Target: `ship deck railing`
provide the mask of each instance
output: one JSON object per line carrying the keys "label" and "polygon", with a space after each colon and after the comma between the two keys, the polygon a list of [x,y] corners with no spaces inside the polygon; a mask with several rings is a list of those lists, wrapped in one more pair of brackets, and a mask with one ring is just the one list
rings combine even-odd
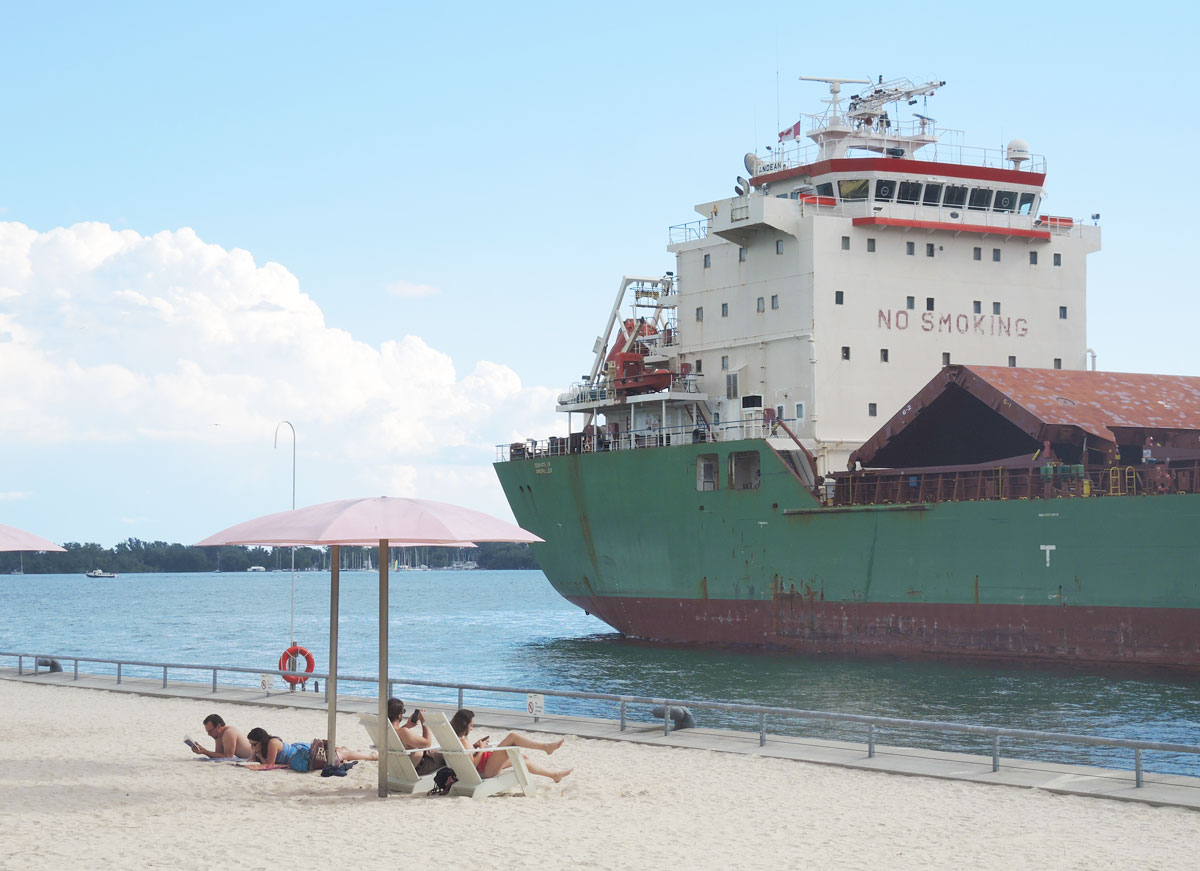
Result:
{"label": "ship deck railing", "polygon": [[[570,699],[613,704],[619,716],[620,731],[626,731],[630,722],[659,722],[666,736],[672,731],[682,709],[719,713],[728,718],[752,718],[756,723],[760,748],[768,743],[768,722],[777,727],[794,721],[839,723],[862,730],[867,758],[874,758],[880,733],[905,734],[912,732],[971,735],[987,740],[993,773],[1001,769],[1001,739],[1037,744],[1088,746],[1132,750],[1134,787],[1144,787],[1144,756],[1147,751],[1178,755],[1200,755],[1200,746],[1196,745],[948,722],[699,700],[427,680],[387,676],[388,697],[394,696],[396,685],[455,691],[458,710],[465,707],[467,691],[486,704],[517,695],[513,711],[542,711],[529,697],[563,700],[558,704],[570,704]],[[265,698],[303,692],[294,686],[276,691],[267,676],[287,676],[324,683],[324,702],[328,704],[328,673],[190,663],[175,663],[18,651],[0,651],[0,658],[16,659],[17,677],[55,674],[53,663],[66,680],[80,681],[80,663],[108,668],[115,683],[152,681],[166,690],[173,672],[175,687],[185,682],[206,685],[195,678],[180,680],[180,673],[211,675],[211,693],[219,693],[218,675],[234,675],[240,686],[262,688]],[[378,675],[337,674],[337,686],[365,684],[364,698],[373,696],[379,685]],[[534,725],[540,721],[541,714],[529,714]],[[110,675],[92,673],[84,678],[105,678]],[[434,703],[449,704],[447,699],[430,699]],[[550,705],[545,705],[546,713],[555,714]],[[61,663],[70,663],[69,673]]]}
{"label": "ship deck railing", "polygon": [[[1035,174],[1046,173],[1046,160],[1043,155],[1031,154],[1016,167],[1007,157],[1007,150],[936,141],[914,150],[906,150],[903,159],[908,160],[985,168],[1004,169]],[[760,174],[810,165],[819,161],[819,145],[807,144],[800,140],[787,140],[776,147],[773,153],[766,158],[768,168],[759,170]],[[915,135],[920,131],[918,126],[901,126],[894,123],[893,129],[897,145],[902,145],[901,138]],[[846,154],[846,158],[879,157],[883,155],[864,149],[853,149]],[[939,135],[961,132],[948,129],[936,130]]]}
{"label": "ship deck railing", "polygon": [[[775,426],[775,419],[764,420],[758,417],[729,422],[708,424],[699,426],[649,427],[615,433],[601,431],[590,433],[573,433],[567,436],[552,436],[543,440],[534,439],[496,446],[496,462],[527,460],[573,454],[611,452],[746,439],[763,439],[783,435],[783,428]],[[797,419],[779,418],[778,420],[794,430]]]}
{"label": "ship deck railing", "polygon": [[998,466],[988,469],[912,472],[901,469],[877,469],[851,473],[840,473],[826,478],[828,506],[932,503],[959,501],[1100,497],[1200,492],[1200,460],[1173,460],[1168,463],[1102,466],[1057,463],[1032,465],[1027,468]]}

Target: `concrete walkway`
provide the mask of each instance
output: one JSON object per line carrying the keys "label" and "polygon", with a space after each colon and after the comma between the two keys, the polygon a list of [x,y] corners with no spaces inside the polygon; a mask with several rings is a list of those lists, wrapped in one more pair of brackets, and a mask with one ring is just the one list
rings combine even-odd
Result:
{"label": "concrete walkway", "polygon": [[[696,728],[663,734],[663,724],[631,723],[621,732],[619,721],[547,714],[537,724],[526,712],[476,707],[477,723],[491,728],[572,735],[589,738],[747,754],[898,774],[1047,790],[1056,793],[1131,801],[1200,810],[1200,777],[1146,773],[1142,788],[1135,788],[1134,771],[1001,758],[999,772],[992,772],[991,757],[876,744],[876,757],[869,758],[865,744],[768,734],[766,746],[760,746],[758,733]],[[215,694],[208,684],[162,680],[124,677],[119,685],[113,675],[81,675],[76,681],[69,672],[18,675],[16,668],[0,669],[0,678],[34,684],[65,686],[230,704],[327,710],[323,693],[272,691],[218,684]],[[340,695],[337,704],[339,713],[375,712],[377,706],[371,697]],[[454,713],[448,705],[416,701],[405,691],[407,706]]]}

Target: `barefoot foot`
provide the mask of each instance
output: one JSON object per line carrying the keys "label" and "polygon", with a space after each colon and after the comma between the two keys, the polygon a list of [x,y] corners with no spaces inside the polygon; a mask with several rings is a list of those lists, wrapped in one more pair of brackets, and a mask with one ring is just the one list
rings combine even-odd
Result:
{"label": "barefoot foot", "polygon": [[545,751],[548,755],[553,753],[563,745],[565,739],[561,738],[555,742],[550,742],[547,746]]}
{"label": "barefoot foot", "polygon": [[573,772],[573,769],[565,769],[567,770],[558,771],[551,775],[552,779],[557,783]]}

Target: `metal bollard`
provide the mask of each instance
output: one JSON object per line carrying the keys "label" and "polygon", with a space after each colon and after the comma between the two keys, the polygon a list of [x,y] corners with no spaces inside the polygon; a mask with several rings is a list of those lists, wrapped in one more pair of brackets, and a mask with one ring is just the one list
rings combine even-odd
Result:
{"label": "metal bollard", "polygon": [[627,703],[623,700],[620,704],[620,731],[626,731],[626,711]]}
{"label": "metal bollard", "polygon": [[759,743],[760,747],[764,747],[766,742],[765,723],[765,713],[760,712],[759,717]]}
{"label": "metal bollard", "polygon": [[992,755],[992,770],[994,773],[999,771],[999,754],[1000,736],[998,735],[993,736]]}
{"label": "metal bollard", "polygon": [[168,670],[167,666],[163,666],[163,677],[162,686],[164,689],[167,688],[168,680]]}
{"label": "metal bollard", "polygon": [[1135,788],[1141,788],[1143,785],[1143,750],[1140,748],[1135,748]]}
{"label": "metal bollard", "polygon": [[875,758],[875,740],[876,728],[874,723],[869,723],[868,740],[868,758]]}

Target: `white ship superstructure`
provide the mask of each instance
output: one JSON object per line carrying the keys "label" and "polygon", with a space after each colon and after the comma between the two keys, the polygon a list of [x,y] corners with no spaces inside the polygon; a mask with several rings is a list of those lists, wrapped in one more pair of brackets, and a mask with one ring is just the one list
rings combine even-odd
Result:
{"label": "white ship superstructure", "polygon": [[[999,151],[944,145],[933,118],[920,114],[901,124],[897,116],[944,84],[820,79],[831,86],[828,110],[786,130],[766,157],[748,153],[733,196],[697,205],[702,220],[670,230],[677,269],[661,279],[625,279],[591,375],[560,399],[560,411],[584,413],[583,450],[630,447],[682,438],[718,438],[725,428],[782,430],[802,441],[825,472],[845,467],[846,458],[938,370],[949,363],[1071,369],[1086,369],[1086,255],[1100,248],[1099,228],[1076,219],[1048,215],[1042,207],[1046,163],[1017,138]],[[633,287],[635,308],[610,349],[608,338],[628,289]],[[867,87],[845,99],[840,89],[848,83]],[[803,148],[796,141],[805,125],[814,144]]]}

